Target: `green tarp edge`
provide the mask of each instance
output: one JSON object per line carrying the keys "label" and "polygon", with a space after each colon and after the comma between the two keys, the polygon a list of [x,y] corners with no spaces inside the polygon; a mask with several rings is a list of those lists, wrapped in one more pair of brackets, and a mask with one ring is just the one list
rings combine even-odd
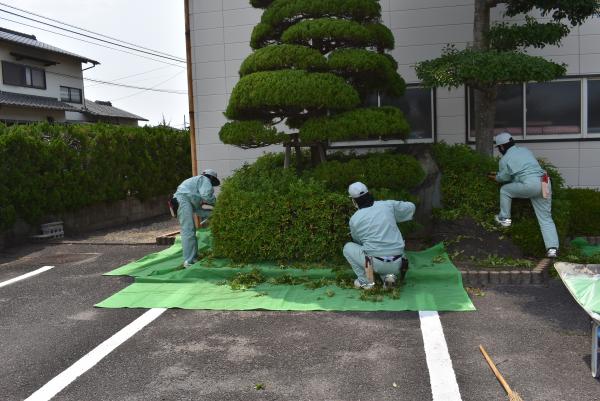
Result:
{"label": "green tarp edge", "polygon": [[[247,272],[253,267],[257,267],[267,277],[274,277],[286,274],[292,276],[309,276],[313,279],[335,279],[335,271],[325,268],[307,270],[287,268],[270,263],[261,263],[239,266],[226,259],[205,258],[190,268],[181,269],[181,245],[178,238],[173,246],[116,269],[106,274],[112,276],[125,275],[135,277],[134,283],[95,306],[105,308],[171,308],[217,310],[271,310],[304,311],[320,310],[327,311],[417,311],[421,310],[442,311],[469,311],[475,309],[463,287],[461,274],[450,262],[441,243],[424,251],[407,253],[411,266],[405,284],[401,286],[399,300],[386,297],[380,302],[365,301],[360,299],[361,291],[353,289],[345,289],[332,285],[311,290],[303,285],[277,285],[265,283],[246,290],[233,290],[222,282],[241,272]],[[209,251],[211,247],[210,230],[198,230],[199,253]]]}

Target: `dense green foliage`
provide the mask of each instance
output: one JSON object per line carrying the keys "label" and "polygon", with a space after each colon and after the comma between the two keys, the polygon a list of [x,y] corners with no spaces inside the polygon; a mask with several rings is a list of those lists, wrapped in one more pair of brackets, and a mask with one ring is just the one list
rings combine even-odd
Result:
{"label": "dense green foliage", "polygon": [[522,47],[530,47],[542,48],[548,45],[559,45],[561,41],[569,32],[569,28],[563,24],[555,22],[541,23],[530,17],[527,17],[526,24],[516,26],[506,23],[500,23],[491,28],[487,34],[487,37],[492,48],[501,51],[517,50]]}
{"label": "dense green foliage", "polygon": [[245,149],[263,147],[272,144],[280,143],[285,141],[286,135],[282,133],[277,132],[276,128],[272,127],[266,127],[263,122],[250,120],[248,121],[234,121],[226,123],[222,128],[219,134],[220,138],[223,143],[237,146]]}
{"label": "dense green foliage", "polygon": [[273,45],[265,47],[254,52],[245,59],[240,68],[240,76],[244,76],[255,72],[288,69],[295,69],[311,71],[323,71],[327,70],[327,59],[316,50],[304,46],[283,44],[281,45]]}
{"label": "dense green foliage", "polygon": [[[466,145],[459,145],[449,146],[443,143],[434,144],[434,155],[442,174],[442,195],[443,209],[438,212],[440,217],[444,219],[454,219],[467,216],[473,218],[487,228],[493,229],[493,216],[499,212],[499,185],[487,179],[487,172],[498,170],[498,160],[475,152]],[[514,241],[526,254],[536,256],[543,256],[545,249],[537,220],[529,200],[519,199],[514,199],[512,210],[513,225],[508,231]],[[542,161],[542,165],[548,172],[551,177],[553,190],[553,218],[561,239],[565,239],[569,232],[569,222],[570,204],[567,198],[563,179],[555,168]]]}
{"label": "dense green foliage", "polygon": [[229,119],[246,119],[260,117],[264,119],[271,119],[275,117],[304,114],[306,110],[334,110],[343,111],[356,107],[360,102],[359,96],[355,89],[349,85],[341,78],[331,74],[323,73],[310,73],[299,70],[280,70],[269,72],[259,72],[245,76],[236,85],[230,97],[230,101],[225,114]]}
{"label": "dense green foliage", "polygon": [[532,81],[548,81],[565,74],[566,70],[564,65],[559,65],[540,57],[527,55],[516,51],[482,51],[471,49],[459,51],[453,48],[447,48],[443,55],[439,58],[418,63],[416,67],[417,75],[422,81],[423,85],[430,87],[458,87],[465,84],[475,88],[490,88],[502,83],[512,83]]}
{"label": "dense green foliage", "polygon": [[410,130],[402,112],[398,109],[393,107],[382,107],[380,108],[365,108],[357,109],[342,113],[329,117],[314,118],[305,123],[300,130],[300,137],[303,142],[310,143],[316,141],[325,141],[328,139],[332,141],[340,141],[358,139],[364,139],[407,138]]}
{"label": "dense green foliage", "polygon": [[[373,93],[379,92],[391,96],[401,96],[405,89],[405,82],[397,72],[397,61],[383,51],[394,48],[394,37],[391,31],[381,23],[381,4],[376,0],[250,0],[253,7],[264,8],[260,23],[255,26],[250,39],[250,45],[255,51],[245,59],[240,68],[240,80],[232,92],[225,115],[230,121],[251,120],[253,124],[226,124],[219,135],[224,142],[243,148],[263,146],[275,143],[277,138],[301,154],[301,147],[312,147],[311,158],[313,163],[319,163],[330,140],[372,138],[403,137],[408,129],[402,113],[380,112],[385,120],[367,127],[364,123],[354,129],[347,130],[348,124],[354,122],[359,114],[347,114],[335,118],[341,113],[360,108]],[[326,123],[333,131],[316,129],[315,119]],[[274,135],[274,129],[288,133],[286,137]],[[375,113],[366,110],[362,115],[371,117],[372,123]],[[264,130],[257,127],[258,122],[264,123]],[[277,128],[281,124],[285,124],[286,128]],[[300,167],[303,163],[298,157]]]}
{"label": "dense green foliage", "polygon": [[389,154],[375,154],[358,158],[347,156],[321,164],[316,170],[308,170],[300,177],[289,169],[283,169],[283,155],[265,155],[252,165],[243,167],[223,183],[221,193],[211,221],[215,254],[241,261],[275,260],[280,261],[340,261],[342,257],[342,248],[345,242],[349,241],[348,220],[355,210],[346,193],[347,187],[353,180],[362,179],[372,184],[374,194],[380,198],[408,196],[408,192],[423,181],[424,173],[416,160],[409,156]]}
{"label": "dense green foliage", "polygon": [[17,215],[32,224],[38,222],[43,216],[76,210],[85,206],[124,199],[131,195],[143,200],[153,196],[168,194],[186,177],[190,175],[190,145],[188,132],[174,130],[162,127],[134,127],[107,125],[60,125],[39,124],[35,125],[17,125],[7,128],[0,125],[0,229],[11,227]]}
{"label": "dense green foliage", "polygon": [[600,191],[594,189],[574,188],[570,188],[566,190],[566,196],[572,206],[570,213],[570,236],[574,237],[579,236],[595,236],[600,235]]}
{"label": "dense green foliage", "polygon": [[598,13],[600,6],[596,0],[509,0],[499,2],[507,5],[506,15],[512,17],[522,13],[527,13],[535,9],[539,9],[544,17],[550,14],[552,19],[556,21],[567,19],[571,24],[578,25],[582,23],[591,16]]}

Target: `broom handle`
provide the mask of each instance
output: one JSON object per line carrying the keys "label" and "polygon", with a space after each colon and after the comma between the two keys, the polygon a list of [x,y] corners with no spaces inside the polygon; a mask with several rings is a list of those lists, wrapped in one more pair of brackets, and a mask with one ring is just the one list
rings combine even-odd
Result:
{"label": "broom handle", "polygon": [[486,360],[488,364],[498,380],[504,388],[506,392],[510,395],[512,391],[510,387],[498,370],[492,360],[489,356],[481,344],[479,347],[481,352]]}

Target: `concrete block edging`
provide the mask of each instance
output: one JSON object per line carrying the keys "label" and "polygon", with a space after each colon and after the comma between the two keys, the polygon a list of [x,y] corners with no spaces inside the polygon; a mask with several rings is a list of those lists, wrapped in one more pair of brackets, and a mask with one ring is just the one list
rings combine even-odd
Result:
{"label": "concrete block edging", "polygon": [[496,269],[470,270],[460,270],[462,278],[463,285],[467,286],[496,285],[541,285],[548,281],[550,267],[553,263],[553,259],[545,258],[540,260],[534,269],[530,270],[500,270]]}

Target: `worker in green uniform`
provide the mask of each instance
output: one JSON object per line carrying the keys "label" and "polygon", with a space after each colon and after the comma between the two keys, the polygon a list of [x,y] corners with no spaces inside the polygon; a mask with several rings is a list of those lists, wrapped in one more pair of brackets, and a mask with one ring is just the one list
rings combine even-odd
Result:
{"label": "worker in green uniform", "polygon": [[408,261],[404,257],[404,250],[405,244],[397,223],[411,220],[415,211],[415,203],[391,200],[385,201],[375,201],[365,184],[358,181],[349,186],[348,192],[354,204],[358,208],[349,221],[350,231],[353,241],[346,244],[343,249],[343,253],[358,278],[354,281],[355,288],[366,289],[371,289],[376,283],[367,279],[365,264],[370,263],[375,273],[379,274],[385,286],[393,286],[397,283],[399,273],[401,282],[408,267]]}
{"label": "worker in green uniform", "polygon": [[177,200],[178,206],[176,214],[181,228],[181,240],[184,260],[183,264],[184,268],[189,267],[197,261],[197,256],[198,248],[196,234],[196,228],[194,218],[194,214],[198,215],[202,219],[207,219],[211,212],[203,207],[205,205],[214,205],[216,201],[214,193],[214,187],[219,186],[220,182],[215,171],[211,169],[203,170],[201,175],[192,177],[183,181],[178,187],[174,197]]}
{"label": "worker in green uniform", "polygon": [[511,206],[513,198],[519,198],[530,199],[538,221],[546,248],[547,257],[556,258],[559,247],[559,242],[556,227],[551,214],[552,197],[551,192],[551,184],[547,174],[541,167],[539,163],[531,151],[524,147],[516,146],[512,137],[509,133],[505,132],[497,135],[494,139],[495,145],[502,155],[499,164],[499,172],[490,174],[490,178],[503,185],[500,190],[500,213],[495,216],[495,221],[503,227],[510,227],[512,223],[511,216]]}

